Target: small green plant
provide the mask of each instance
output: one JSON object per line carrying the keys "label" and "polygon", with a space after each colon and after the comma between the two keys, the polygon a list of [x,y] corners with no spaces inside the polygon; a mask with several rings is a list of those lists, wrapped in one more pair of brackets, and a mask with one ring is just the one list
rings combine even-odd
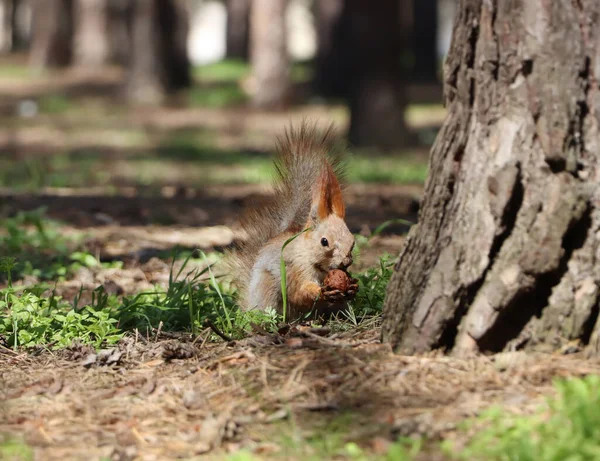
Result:
{"label": "small green plant", "polygon": [[[384,254],[379,259],[379,265],[367,269],[361,273],[355,275],[359,282],[359,291],[355,299],[351,304],[351,308],[347,315],[347,319],[355,326],[361,319],[375,316],[382,312],[387,286],[391,277],[393,272],[394,260],[390,254]],[[378,226],[373,232],[370,237],[365,237],[360,235],[356,235],[356,243],[353,256],[357,260],[359,259],[361,250],[367,246],[372,238],[379,235],[389,226],[395,224],[402,224],[411,227],[414,223],[400,218],[387,221]]]}
{"label": "small green plant", "polygon": [[446,452],[458,458],[465,459],[531,461],[561,461],[565,460],[590,461],[600,459],[600,377],[595,375],[582,378],[576,378],[555,382],[556,397],[547,400],[547,406],[530,416],[518,416],[510,414],[498,407],[493,407],[469,424],[484,428],[478,430],[466,448],[460,454],[454,454],[451,444],[443,446]]}
{"label": "small green plant", "polygon": [[46,287],[37,287],[26,289],[20,292],[10,286],[0,291],[0,329],[0,335],[5,336],[9,345],[16,349],[20,347],[27,348],[39,345],[50,345],[54,348],[60,348],[68,346],[76,339],[97,346],[116,343],[122,336],[121,332],[116,328],[117,319],[113,318],[103,303],[87,306],[79,310],[52,293],[48,296],[43,296]]}
{"label": "small green plant", "polygon": [[48,280],[59,281],[83,267],[92,267],[101,266],[106,268],[119,267],[122,262],[101,263],[92,255],[83,251],[73,251],[81,242],[81,235],[66,236],[61,232],[59,223],[47,218],[45,214],[45,209],[41,208],[34,211],[20,212],[14,217],[3,220],[0,225],[4,230],[0,235],[0,258],[12,258],[14,263],[10,270],[1,270],[0,275],[0,280],[3,275],[17,279],[27,275],[36,277],[40,280]]}
{"label": "small green plant", "polygon": [[[42,285],[18,290],[10,284],[0,291],[0,335],[4,336],[9,344],[16,349],[44,345],[59,348],[67,346],[76,340],[99,347],[118,342],[126,331],[137,329],[143,332],[151,332],[159,327],[165,331],[190,331],[195,334],[204,329],[207,322],[224,335],[233,339],[239,339],[251,333],[256,326],[271,332],[276,331],[280,318],[274,310],[243,312],[234,304],[234,293],[230,286],[218,280],[211,268],[213,256],[201,253],[206,266],[203,270],[196,268],[185,271],[192,255],[186,258],[177,273],[172,268],[167,288],[120,298],[107,294],[101,286],[93,291],[91,303],[82,307],[78,306],[82,293],[77,294],[72,304],[65,301]],[[0,267],[9,273],[15,264],[12,258],[2,258],[0,262]],[[89,260],[85,264],[100,264],[95,260]],[[80,258],[87,260],[87,256],[83,253]]]}
{"label": "small green plant", "polygon": [[308,425],[306,420],[301,422],[296,420],[292,414],[286,421],[278,424],[275,440],[282,449],[280,455],[283,460],[288,458],[312,460],[333,459],[360,461],[372,460],[377,461],[409,461],[413,459],[421,452],[423,442],[419,439],[402,438],[390,444],[384,453],[376,454],[369,449],[369,436],[361,435],[362,431],[356,431],[362,417],[354,412],[348,411],[329,416],[325,416],[310,421],[310,430],[304,430]]}
{"label": "small green plant", "polygon": [[352,308],[352,314],[357,318],[363,318],[380,314],[382,312],[387,286],[393,272],[394,261],[390,255],[384,255],[380,257],[378,266],[366,269],[364,272],[354,275],[358,280],[359,290],[354,300],[351,304]]}
{"label": "small green plant", "polygon": [[32,461],[34,458],[34,454],[33,449],[21,440],[11,436],[5,435],[0,435],[0,459],[6,461]]}

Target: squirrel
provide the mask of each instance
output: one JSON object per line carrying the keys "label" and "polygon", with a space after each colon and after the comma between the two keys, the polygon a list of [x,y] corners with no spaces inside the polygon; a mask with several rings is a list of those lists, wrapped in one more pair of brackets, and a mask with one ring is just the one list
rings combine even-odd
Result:
{"label": "squirrel", "polygon": [[258,208],[251,210],[241,222],[242,229],[248,238],[227,255],[229,270],[239,291],[239,304],[243,310],[273,308],[281,314],[283,307],[281,284],[281,262],[282,248],[287,240],[296,236],[283,250],[287,276],[286,281],[288,308],[288,320],[298,319],[309,314],[323,315],[336,312],[347,306],[347,301],[353,298],[358,289],[357,280],[351,279],[349,288],[344,293],[322,286],[328,271],[335,269],[346,270],[353,262],[352,255],[355,239],[345,223],[345,209],[340,182],[344,171],[341,153],[334,149],[334,133],[332,126],[320,133],[312,126],[302,123],[297,129],[289,128],[277,141],[277,154],[274,163],[276,173],[273,198]]}

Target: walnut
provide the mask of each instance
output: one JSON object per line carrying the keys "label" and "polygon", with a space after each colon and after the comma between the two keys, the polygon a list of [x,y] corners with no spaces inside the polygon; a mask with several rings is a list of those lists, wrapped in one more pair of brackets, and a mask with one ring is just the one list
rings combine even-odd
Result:
{"label": "walnut", "polygon": [[335,269],[328,272],[324,280],[324,285],[327,289],[332,290],[338,290],[343,293],[347,291],[351,283],[351,279],[349,275],[345,272],[339,269]]}

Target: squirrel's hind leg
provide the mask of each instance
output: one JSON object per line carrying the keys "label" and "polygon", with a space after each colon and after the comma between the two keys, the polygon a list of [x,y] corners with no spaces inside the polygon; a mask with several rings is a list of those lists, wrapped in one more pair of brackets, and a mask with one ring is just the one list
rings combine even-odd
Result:
{"label": "squirrel's hind leg", "polygon": [[259,309],[263,310],[269,307],[271,307],[279,312],[282,304],[279,282],[276,277],[271,274],[268,270],[264,269],[254,270],[248,289],[248,305],[249,309]]}

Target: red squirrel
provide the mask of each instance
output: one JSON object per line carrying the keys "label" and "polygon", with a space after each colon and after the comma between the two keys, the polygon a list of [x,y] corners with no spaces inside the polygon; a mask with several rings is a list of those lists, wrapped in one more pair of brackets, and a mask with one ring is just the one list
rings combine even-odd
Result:
{"label": "red squirrel", "polygon": [[283,303],[281,287],[281,261],[282,247],[290,237],[298,236],[283,249],[287,278],[288,320],[296,319],[310,313],[321,314],[337,311],[347,306],[346,302],[354,297],[358,289],[357,281],[352,278],[345,293],[322,285],[328,272],[335,269],[346,270],[353,262],[352,255],[355,239],[345,223],[345,210],[339,178],[343,176],[341,157],[334,149],[335,132],[330,128],[320,134],[315,127],[303,123],[299,128],[286,130],[285,135],[278,139],[275,166],[274,194],[271,200],[259,208],[250,211],[240,224],[248,237],[228,256],[230,272],[239,291],[239,304],[244,309],[263,309],[271,307],[282,313]]}

